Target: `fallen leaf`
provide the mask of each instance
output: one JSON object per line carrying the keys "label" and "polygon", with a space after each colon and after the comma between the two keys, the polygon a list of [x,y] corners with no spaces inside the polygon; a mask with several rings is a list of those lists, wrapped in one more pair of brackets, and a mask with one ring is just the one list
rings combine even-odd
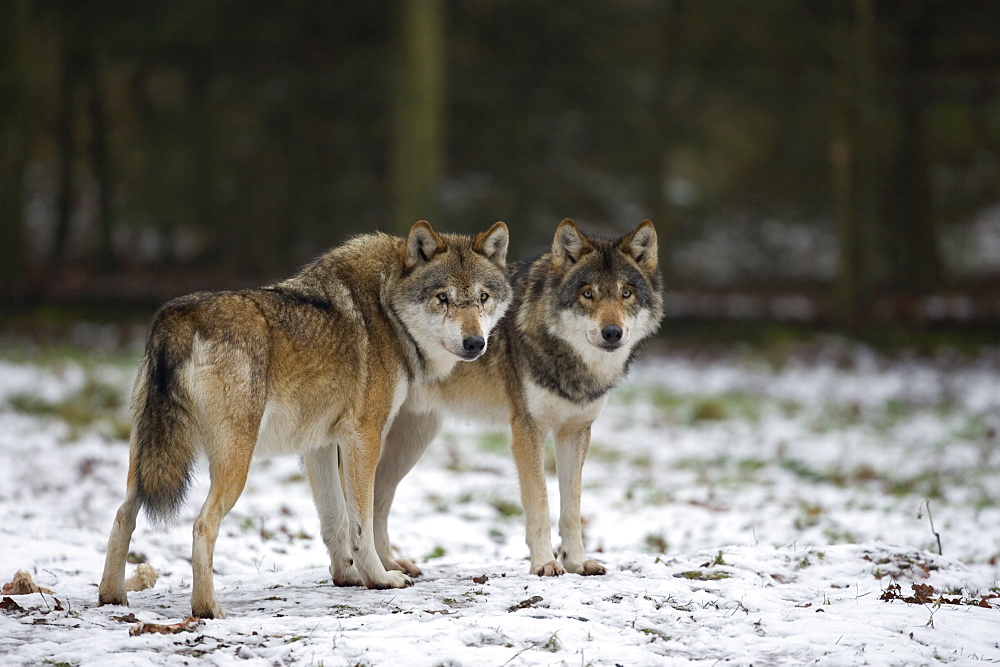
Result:
{"label": "fallen leaf", "polygon": [[540,596],[535,595],[528,599],[522,601],[512,606],[507,609],[508,612],[514,612],[523,609],[531,607],[536,605],[544,599]]}
{"label": "fallen leaf", "polygon": [[134,613],[130,612],[129,614],[122,616],[111,616],[111,620],[119,622],[130,623],[140,623],[139,619],[136,617]]}
{"label": "fallen leaf", "polygon": [[32,579],[31,574],[24,570],[18,570],[15,574],[13,580],[3,585],[1,593],[8,595],[24,595],[41,592],[52,595],[53,591],[47,588],[38,586]]}
{"label": "fallen leaf", "polygon": [[488,580],[488,576],[485,574],[482,575],[477,577],[473,577],[473,582],[480,585],[485,584]]}
{"label": "fallen leaf", "polygon": [[181,622],[170,624],[160,624],[140,622],[130,628],[129,631],[130,636],[138,636],[144,634],[175,634],[183,632],[192,632],[202,623],[201,619],[194,617],[188,617]]}
{"label": "fallen leaf", "polygon": [[22,607],[10,597],[4,597],[2,601],[0,601],[0,609],[7,612],[14,611],[23,611]]}

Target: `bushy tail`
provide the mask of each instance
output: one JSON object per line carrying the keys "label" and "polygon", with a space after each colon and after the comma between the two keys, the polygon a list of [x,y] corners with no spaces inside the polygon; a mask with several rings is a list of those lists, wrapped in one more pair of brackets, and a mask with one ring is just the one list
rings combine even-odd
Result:
{"label": "bushy tail", "polygon": [[191,355],[194,328],[179,312],[169,310],[167,306],[156,318],[148,336],[145,354],[133,395],[133,451],[136,458],[136,490],[149,518],[155,523],[162,523],[176,515],[188,491],[193,463],[197,452],[196,427],[189,393],[180,376],[180,371]]}

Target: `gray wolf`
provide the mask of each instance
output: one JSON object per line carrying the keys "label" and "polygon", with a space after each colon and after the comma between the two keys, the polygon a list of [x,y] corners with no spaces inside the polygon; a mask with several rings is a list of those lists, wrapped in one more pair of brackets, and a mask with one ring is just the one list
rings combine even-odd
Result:
{"label": "gray wolf", "polygon": [[189,483],[193,462],[200,451],[206,453],[211,481],[209,494],[193,526],[191,614],[203,618],[223,617],[213,588],[213,553],[220,522],[241,495],[253,455],[301,453],[321,521],[321,533],[331,555],[330,572],[336,584],[398,589],[413,583],[402,571],[385,571],[373,543],[373,479],[385,436],[400,406],[415,387],[447,376],[459,361],[474,361],[488,349],[488,333],[503,315],[512,298],[506,267],[508,229],[501,221],[476,237],[436,233],[426,221],[419,221],[404,238],[379,233],[356,236],[313,261],[292,278],[253,290],[196,293],[166,303],[153,319],[133,390],[130,458],[125,499],[113,522],[99,595],[99,604],[127,604],[123,579],[126,556],[140,508],[156,522],[176,514]]}
{"label": "gray wolf", "polygon": [[[550,251],[520,269],[513,277],[514,301],[509,312],[492,333],[488,350],[477,363],[457,366],[449,376],[411,393],[400,409],[386,439],[384,455],[377,468],[375,491],[375,546],[385,567],[417,576],[421,570],[409,560],[394,557],[386,524],[396,487],[439,431],[443,415],[451,414],[496,425],[509,425],[525,514],[531,573],[549,577],[569,572],[586,575],[604,574],[606,567],[585,555],[580,522],[581,474],[590,439],[591,425],[606,403],[609,391],[623,379],[641,343],[657,331],[663,315],[662,281],[658,268],[656,230],[647,219],[630,233],[614,241],[586,236],[568,218],[559,225]],[[553,550],[543,462],[544,440],[553,433],[561,504],[559,526],[562,543],[557,557]]]}

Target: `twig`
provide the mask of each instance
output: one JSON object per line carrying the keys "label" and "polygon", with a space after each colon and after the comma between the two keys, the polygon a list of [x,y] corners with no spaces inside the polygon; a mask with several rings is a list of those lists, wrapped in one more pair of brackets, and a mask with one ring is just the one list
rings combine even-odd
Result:
{"label": "twig", "polygon": [[943,555],[941,540],[940,534],[935,530],[929,499],[925,499],[925,504],[930,524],[931,530],[936,539],[939,553],[939,555]]}

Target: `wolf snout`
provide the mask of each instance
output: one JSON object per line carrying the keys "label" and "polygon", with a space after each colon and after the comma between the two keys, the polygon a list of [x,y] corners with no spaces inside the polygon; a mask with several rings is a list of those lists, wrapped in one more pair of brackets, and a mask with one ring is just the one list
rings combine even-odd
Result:
{"label": "wolf snout", "polygon": [[471,360],[476,358],[482,353],[486,346],[486,342],[483,336],[468,336],[463,339],[462,344],[463,351],[462,355],[464,359]]}
{"label": "wolf snout", "polygon": [[484,349],[486,344],[485,339],[481,336],[470,336],[463,339],[463,347],[466,352],[473,353],[479,353]]}
{"label": "wolf snout", "polygon": [[608,325],[603,328],[601,332],[602,338],[605,344],[615,345],[616,346],[621,343],[623,336],[623,331],[621,327],[616,325]]}

